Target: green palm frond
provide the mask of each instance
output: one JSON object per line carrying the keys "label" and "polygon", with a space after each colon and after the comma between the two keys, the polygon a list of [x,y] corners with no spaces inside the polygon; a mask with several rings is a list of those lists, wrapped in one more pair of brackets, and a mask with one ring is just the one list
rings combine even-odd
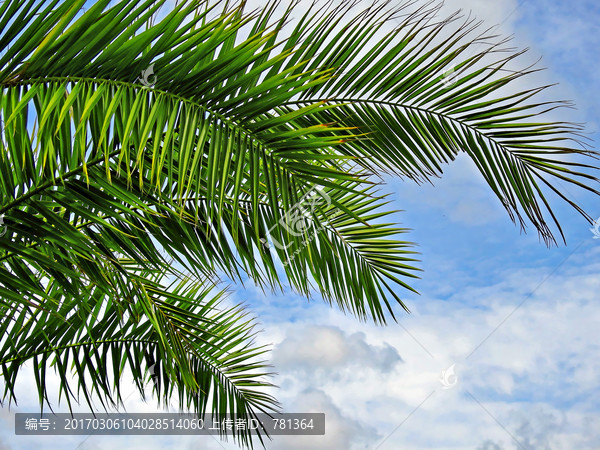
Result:
{"label": "green palm frond", "polygon": [[[307,12],[303,20],[322,20],[323,26],[308,28],[299,25],[292,34],[305,44],[295,59],[310,59],[309,67],[337,67],[334,77],[302,93],[299,98],[280,106],[283,112],[322,100],[344,104],[337,108],[317,113],[317,121],[336,124],[371,131],[370,140],[348,140],[338,152],[361,157],[365,166],[376,172],[389,171],[417,181],[429,180],[442,174],[442,164],[452,161],[460,151],[469,155],[512,219],[524,227],[529,220],[548,244],[556,241],[547,220],[548,215],[564,239],[564,235],[543,191],[547,187],[591,221],[591,217],[554,185],[562,180],[597,194],[599,189],[592,187],[599,180],[589,172],[598,166],[582,161],[598,155],[583,145],[582,126],[568,123],[543,121],[543,115],[555,109],[568,106],[568,102],[552,102],[536,100],[550,85],[520,91],[508,91],[516,81],[540,70],[531,67],[520,70],[510,70],[523,52],[506,47],[507,41],[480,29],[480,24],[471,19],[455,24],[462,19],[456,15],[441,21],[436,20],[439,7],[431,8],[429,4],[403,15],[404,5],[398,9],[388,8],[384,2],[339,25],[339,15],[351,9],[322,13]],[[373,36],[384,29],[393,17],[395,26],[382,40],[374,42]],[[450,38],[440,39],[451,31]]]}
{"label": "green palm frond", "polygon": [[[200,284],[185,278],[165,285],[162,274],[150,273],[131,261],[121,261],[121,266],[129,269],[127,274],[111,273],[120,295],[109,297],[103,288],[91,283],[83,287],[76,297],[65,293],[60,283],[52,282],[45,287],[48,294],[60,302],[55,308],[43,309],[17,303],[2,309],[7,318],[1,325],[0,365],[4,382],[4,396],[16,401],[15,381],[19,372],[26,363],[33,363],[40,404],[49,401],[45,374],[54,368],[61,380],[59,396],[70,406],[82,396],[93,410],[93,398],[99,399],[104,408],[122,406],[124,391],[131,387],[120,382],[126,368],[131,373],[138,391],[143,398],[149,390],[166,405],[174,397],[182,411],[189,408],[201,415],[209,412],[223,418],[226,414],[238,414],[244,417],[255,417],[256,411],[268,412],[277,402],[262,390],[271,385],[263,381],[267,366],[258,359],[267,350],[252,345],[254,323],[240,307],[225,307],[222,301],[223,292],[212,293],[212,283]],[[249,444],[249,435],[239,434],[240,443]],[[77,376],[77,383],[72,382],[73,371]],[[207,404],[212,394],[213,404]]]}
{"label": "green palm frond", "polygon": [[[106,406],[120,406],[123,373],[131,373],[142,396],[149,366],[158,365],[153,386],[155,398],[166,403],[176,395],[180,406],[202,414],[235,412],[251,418],[259,411],[275,411],[278,403],[263,390],[268,387],[262,349],[254,344],[252,322],[241,307],[225,308],[206,282],[218,273],[240,283],[248,277],[264,288],[280,289],[285,278],[294,289],[308,297],[318,291],[326,301],[365,320],[385,324],[397,304],[407,309],[398,292],[414,291],[410,282],[416,275],[413,243],[398,238],[409,231],[387,221],[386,198],[377,191],[377,175],[389,172],[420,182],[436,178],[461,150],[471,157],[514,221],[524,226],[529,221],[549,244],[555,240],[547,215],[563,234],[546,197],[549,188],[591,220],[589,216],[554,185],[558,179],[599,194],[590,160],[598,155],[578,145],[581,129],[576,125],[546,120],[544,115],[565,103],[536,100],[546,86],[518,91],[514,82],[538,69],[507,72],[521,55],[472,21],[436,20],[438,8],[407,3],[395,9],[382,1],[354,14],[355,3],[337,7],[314,4],[290,26],[298,2],[282,9],[276,0],[256,12],[245,12],[244,4],[203,0],[178,2],[161,21],[156,18],[167,1],[97,1],[83,11],[84,2],[18,0],[0,3],[0,212],[8,232],[0,239],[1,368],[6,398],[16,400],[15,383],[23,363],[33,360],[41,405],[48,401],[44,374],[52,368],[62,379],[60,395],[70,404],[82,395],[90,406],[96,397]],[[253,445],[250,435],[240,430],[239,443]],[[172,285],[181,270],[194,275]],[[125,310],[131,319],[120,325]]]}

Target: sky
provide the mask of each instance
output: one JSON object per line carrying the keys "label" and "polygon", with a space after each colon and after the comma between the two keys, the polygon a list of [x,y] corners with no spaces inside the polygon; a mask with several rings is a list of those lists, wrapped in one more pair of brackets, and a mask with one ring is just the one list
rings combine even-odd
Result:
{"label": "sky", "polygon": [[[555,202],[568,244],[547,248],[532,229],[526,235],[515,227],[467,158],[461,157],[445,168],[443,177],[432,186],[421,186],[389,178],[385,190],[391,194],[393,208],[403,210],[394,217],[411,230],[410,239],[418,243],[423,273],[414,286],[421,295],[401,293],[412,314],[399,313],[399,321],[382,328],[356,320],[319,301],[309,301],[290,292],[268,296],[250,285],[234,289],[231,301],[247,303],[257,316],[263,331],[258,340],[272,345],[272,363],[278,373],[272,381],[280,387],[274,392],[287,412],[325,412],[326,436],[277,436],[267,445],[267,449],[359,449],[380,450],[403,449],[600,449],[600,305],[600,239],[595,239],[588,223],[568,206]],[[600,140],[598,93],[600,89],[600,4],[590,0],[447,0],[444,12],[461,9],[483,19],[485,23],[514,38],[514,46],[530,48],[529,58],[548,68],[539,79],[560,83],[550,94],[556,99],[573,99],[578,109],[561,111],[562,119],[586,123],[591,139]],[[14,412],[37,410],[35,393],[27,390],[26,383],[18,409],[0,409],[0,449],[58,448],[97,449],[111,447],[135,449],[182,448],[235,449],[231,443],[219,442],[212,437],[151,437],[71,436],[52,439],[14,436]],[[581,192],[571,191],[592,217],[600,217],[600,200]],[[129,412],[151,412],[157,409],[137,398],[133,390],[126,402]]]}

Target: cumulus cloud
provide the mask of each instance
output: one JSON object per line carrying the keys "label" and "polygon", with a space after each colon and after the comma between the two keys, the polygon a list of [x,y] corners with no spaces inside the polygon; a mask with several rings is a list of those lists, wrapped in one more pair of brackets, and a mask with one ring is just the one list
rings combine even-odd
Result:
{"label": "cumulus cloud", "polygon": [[487,439],[479,446],[478,450],[518,449],[529,450],[557,450],[577,448],[582,449],[598,449],[598,433],[594,427],[598,425],[598,418],[575,412],[565,412],[554,409],[542,404],[530,405],[524,404],[509,411],[507,416],[501,416],[504,423],[511,433],[494,439]]}
{"label": "cumulus cloud", "polygon": [[309,372],[319,369],[323,369],[328,371],[345,368],[351,366],[359,366],[363,368],[371,368],[383,373],[391,371],[402,359],[395,348],[386,343],[379,345],[371,345],[366,342],[366,335],[361,332],[349,334],[339,328],[331,326],[308,326],[291,328],[284,340],[273,349],[273,364],[281,371],[305,371]]}
{"label": "cumulus cloud", "polygon": [[446,219],[456,223],[472,226],[483,226],[506,218],[506,213],[498,199],[494,195],[473,162],[466,154],[460,153],[455,160],[447,166],[443,167],[444,173],[440,179],[433,180],[433,185],[424,185],[420,186],[412,183],[393,181],[394,186],[404,204],[409,200],[411,205],[421,210],[439,211]]}
{"label": "cumulus cloud", "polygon": [[495,443],[489,440],[486,440],[481,446],[477,447],[477,450],[502,450],[502,447]]}
{"label": "cumulus cloud", "polygon": [[269,448],[273,450],[302,450],[312,448],[332,450],[342,450],[364,448],[368,448],[371,443],[376,441],[381,437],[375,428],[369,425],[363,420],[351,418],[322,390],[310,388],[300,393],[295,401],[289,403],[289,407],[296,412],[314,412],[325,413],[326,427],[326,432],[324,436],[276,436]]}
{"label": "cumulus cloud", "polygon": [[596,56],[600,41],[600,35],[598,21],[590,18],[598,14],[598,3],[593,0],[579,0],[575,2],[564,0],[556,0],[551,2],[524,2],[522,10],[522,24],[527,26],[520,27],[521,35],[532,43],[533,51],[544,58],[545,65],[551,69],[555,82],[560,81],[559,89],[564,97],[575,101],[579,110],[574,113],[576,122],[587,122],[587,131],[598,132],[598,118],[600,110],[596,95],[590,95],[600,90],[600,80],[598,76],[600,69],[600,62]]}
{"label": "cumulus cloud", "polygon": [[[438,299],[429,294],[415,307],[413,316],[401,317],[401,324],[382,328],[360,323],[332,309],[326,315],[319,304],[297,317],[292,329],[287,325],[274,328],[285,330],[275,352],[280,352],[274,362],[280,375],[276,381],[282,387],[278,395],[286,405],[294,405],[312,386],[326,392],[332,403],[350,419],[377,430],[380,437],[371,442],[370,449],[383,442],[380,449],[475,448],[490,450],[519,448],[512,436],[525,448],[559,449],[599,447],[600,435],[595,424],[599,421],[597,375],[600,371],[597,323],[600,319],[597,303],[600,281],[597,276],[600,264],[594,264],[600,251],[591,245],[587,251],[575,255],[548,279],[553,267],[503,267],[498,281],[471,286],[457,283],[451,301]],[[388,372],[363,369],[378,366],[363,359],[364,350],[351,357],[346,349],[350,336],[368,335],[368,343],[361,337],[359,347],[381,350],[387,346],[400,350],[403,362]],[[439,375],[452,364],[456,364],[457,385],[451,389],[443,390]],[[323,343],[321,354],[329,357],[314,357],[319,343]],[[295,354],[292,349],[305,344],[305,350]],[[431,424],[435,424],[435,435],[430,434]],[[468,358],[470,353],[483,342],[482,346]],[[316,448],[329,449],[328,444]]]}

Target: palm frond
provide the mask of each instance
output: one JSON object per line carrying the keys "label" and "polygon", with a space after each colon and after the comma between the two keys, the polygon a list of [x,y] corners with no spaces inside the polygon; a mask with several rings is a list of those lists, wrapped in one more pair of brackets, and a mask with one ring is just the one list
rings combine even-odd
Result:
{"label": "palm frond", "polygon": [[[413,243],[397,238],[409,231],[387,221],[386,199],[376,188],[379,174],[390,172],[418,182],[433,180],[462,150],[469,155],[515,222],[533,225],[548,244],[555,240],[547,215],[563,234],[546,194],[550,189],[591,221],[590,217],[553,184],[558,179],[598,194],[594,152],[581,145],[581,127],[548,119],[548,113],[568,104],[538,100],[548,86],[516,89],[517,81],[538,70],[534,67],[509,72],[522,53],[469,18],[436,19],[439,7],[409,1],[396,8],[381,0],[354,14],[355,1],[338,7],[314,4],[290,27],[298,2],[292,2],[280,12],[280,1],[269,1],[260,11],[245,12],[245,2],[180,1],[159,21],[157,15],[167,0],[97,1],[83,11],[84,2],[17,0],[0,4],[0,211],[8,231],[0,240],[0,307],[3,313],[0,365],[5,383],[4,396],[16,400],[15,379],[25,361],[34,361],[41,405],[48,399],[45,374],[51,367],[61,376],[61,396],[69,403],[83,395],[90,406],[97,397],[107,406],[120,405],[122,370],[130,370],[141,395],[149,366],[156,366],[154,393],[164,403],[177,395],[180,405],[201,414],[235,412],[248,416],[276,409],[276,401],[262,390],[268,386],[264,364],[256,360],[265,350],[254,346],[252,326],[241,307],[225,308],[203,282],[219,273],[241,283],[248,277],[261,286],[279,290],[286,278],[294,289],[309,297],[318,291],[326,301],[365,320],[383,323],[394,314],[395,303],[408,310],[397,289],[409,292],[416,272]],[[181,269],[196,276],[171,285]],[[240,443],[252,446],[250,435],[239,433]],[[119,326],[125,309],[132,319]]]}
{"label": "palm frond", "polygon": [[[114,273],[112,279],[117,288],[110,296],[103,287],[88,283],[77,296],[65,294],[59,282],[48,282],[46,289],[50,297],[60,301],[56,307],[44,310],[21,303],[2,307],[6,318],[0,324],[3,338],[0,353],[0,365],[5,386],[4,397],[16,401],[16,380],[24,364],[32,362],[41,406],[49,401],[45,374],[53,367],[61,380],[60,395],[70,406],[82,396],[91,408],[96,409],[92,399],[99,399],[104,408],[122,406],[125,387],[121,380],[129,371],[140,394],[144,399],[148,386],[166,406],[174,397],[178,402],[180,410],[191,410],[200,415],[211,413],[223,418],[227,414],[255,418],[256,411],[269,412],[277,405],[273,397],[261,391],[270,384],[263,379],[268,373],[267,365],[259,359],[267,349],[253,345],[254,323],[240,307],[225,307],[222,292],[215,293],[211,283],[199,283],[187,278],[163,285],[162,274],[148,272],[132,261],[121,261],[120,266],[130,269],[126,274]],[[250,442],[249,433],[241,432],[235,436],[247,446]],[[76,374],[76,384],[71,381]]]}
{"label": "palm frond", "polygon": [[[545,120],[547,113],[570,103],[535,100],[551,85],[517,91],[515,82],[539,70],[533,66],[512,71],[523,52],[506,47],[508,41],[481,29],[481,24],[470,18],[462,19],[457,14],[445,20],[437,20],[438,8],[427,4],[412,11],[405,4],[397,8],[388,7],[386,2],[381,2],[339,25],[339,15],[351,9],[321,13],[308,12],[303,20],[319,18],[324,25],[307,28],[299,24],[292,33],[302,48],[287,64],[292,65],[296,59],[312,59],[307,67],[336,67],[335,75],[325,82],[309,89],[281,108],[285,111],[323,100],[344,105],[318,113],[316,122],[335,123],[370,133],[370,140],[348,140],[338,152],[363,157],[359,160],[372,171],[391,171],[419,182],[442,175],[442,164],[451,162],[461,150],[469,155],[512,219],[524,227],[530,221],[548,244],[555,242],[554,234],[548,223],[548,215],[564,239],[562,230],[542,189],[547,187],[592,222],[592,218],[554,185],[558,181],[564,181],[597,194],[597,178],[591,172],[597,169],[598,154],[586,147],[581,125]],[[379,41],[372,37],[384,29],[394,17],[399,24]]]}

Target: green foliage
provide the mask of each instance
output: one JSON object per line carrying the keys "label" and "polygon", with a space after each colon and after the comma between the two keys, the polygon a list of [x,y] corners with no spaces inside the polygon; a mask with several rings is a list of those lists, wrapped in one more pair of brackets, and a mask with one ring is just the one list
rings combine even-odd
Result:
{"label": "green foliage", "polygon": [[[520,53],[503,47],[507,43],[456,17],[435,22],[437,9],[406,4],[395,9],[380,1],[349,17],[353,6],[312,5],[300,15],[297,2],[284,9],[278,2],[269,2],[261,11],[245,12],[244,5],[200,0],[180,2],[161,20],[156,17],[166,1],[97,1],[82,13],[85,1],[14,0],[0,3],[0,113],[4,127],[0,144],[0,211],[8,231],[0,240],[0,360],[5,398],[16,401],[15,382],[25,362],[33,363],[41,407],[47,402],[46,373],[52,368],[61,378],[60,394],[69,405],[83,396],[91,408],[95,397],[106,407],[120,406],[123,374],[129,371],[142,396],[153,366],[153,394],[164,403],[176,395],[180,406],[198,412],[253,414],[277,410],[277,402],[267,392],[265,349],[254,344],[254,323],[241,307],[228,307],[210,280],[219,272],[238,282],[249,277],[262,287],[278,289],[284,277],[295,290],[309,297],[317,290],[325,300],[362,319],[384,324],[394,313],[394,302],[404,307],[397,288],[409,289],[415,275],[413,243],[397,238],[408,231],[380,220],[390,214],[376,189],[375,174],[392,173],[420,182],[441,175],[443,166],[463,151],[471,157],[514,221],[532,224],[548,244],[555,239],[546,217],[562,232],[545,196],[549,188],[591,220],[554,185],[558,179],[597,193],[591,165],[575,159],[597,157],[579,143],[578,125],[544,120],[544,114],[566,104],[535,100],[545,86],[519,92],[513,82],[537,70],[506,71]],[[320,201],[308,209],[300,201],[313,193]],[[290,227],[289,218],[301,212],[302,228]],[[237,437],[241,444],[253,445],[249,435],[241,430]]]}

